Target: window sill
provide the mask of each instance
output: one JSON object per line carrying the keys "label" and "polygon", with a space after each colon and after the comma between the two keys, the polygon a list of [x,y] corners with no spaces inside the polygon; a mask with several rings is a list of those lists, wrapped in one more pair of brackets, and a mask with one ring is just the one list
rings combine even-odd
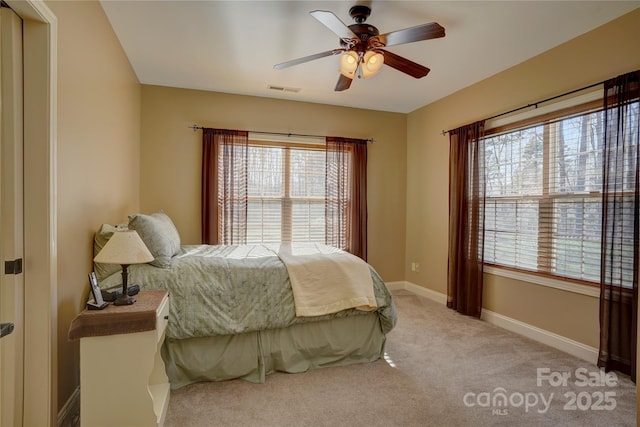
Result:
{"label": "window sill", "polygon": [[589,296],[599,298],[600,294],[600,289],[596,287],[588,286],[546,277],[505,269],[489,266],[484,266],[484,272],[486,273],[508,278],[549,287],[575,293]]}

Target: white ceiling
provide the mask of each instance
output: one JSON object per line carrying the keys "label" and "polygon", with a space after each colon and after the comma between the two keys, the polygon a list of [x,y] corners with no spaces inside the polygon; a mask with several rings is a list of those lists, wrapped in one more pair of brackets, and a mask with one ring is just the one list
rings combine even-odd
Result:
{"label": "white ceiling", "polygon": [[[101,0],[102,5],[141,83],[276,98],[405,113],[415,110],[593,29],[640,6],[640,1],[302,1],[175,1],[159,0],[127,1]],[[376,26],[381,34],[430,22],[437,22],[445,28],[446,37],[390,47],[387,50],[430,68],[431,72],[424,78],[417,80],[387,66],[377,75],[367,80],[355,80],[348,91],[338,92],[333,91],[338,78],[338,56],[331,56],[282,70],[273,69],[274,64],[340,47],[338,37],[309,14],[313,10],[330,10],[347,25],[353,24],[348,9],[356,3],[369,5],[373,11],[366,23]],[[299,93],[280,92],[268,89],[269,85],[299,88]]]}

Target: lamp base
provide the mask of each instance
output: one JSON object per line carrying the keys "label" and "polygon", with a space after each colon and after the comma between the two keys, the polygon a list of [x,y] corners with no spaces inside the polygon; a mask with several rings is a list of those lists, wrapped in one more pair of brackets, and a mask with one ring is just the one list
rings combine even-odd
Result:
{"label": "lamp base", "polygon": [[123,294],[114,301],[114,305],[118,306],[121,305],[130,305],[136,302],[136,299],[126,294]]}
{"label": "lamp base", "polygon": [[135,303],[136,299],[131,297],[128,293],[128,272],[127,270],[129,266],[128,264],[122,264],[122,294],[114,301],[114,305],[118,306],[123,305],[131,305]]}

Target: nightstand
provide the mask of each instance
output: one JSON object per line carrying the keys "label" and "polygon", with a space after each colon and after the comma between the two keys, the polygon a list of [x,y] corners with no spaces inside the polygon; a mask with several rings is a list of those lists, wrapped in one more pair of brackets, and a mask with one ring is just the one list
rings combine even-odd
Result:
{"label": "nightstand", "polygon": [[167,291],[142,291],[136,295],[137,302],[131,305],[120,306],[110,305],[103,310],[85,310],[72,322],[69,334],[69,339],[80,339],[80,384],[81,426],[163,426],[170,396],[169,383],[160,351],[164,340],[169,310],[169,295]]}

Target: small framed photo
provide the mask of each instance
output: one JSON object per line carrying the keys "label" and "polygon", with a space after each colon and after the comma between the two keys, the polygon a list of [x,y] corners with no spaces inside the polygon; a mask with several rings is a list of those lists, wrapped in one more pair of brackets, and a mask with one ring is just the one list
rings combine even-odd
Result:
{"label": "small framed photo", "polygon": [[94,300],[94,304],[89,303],[89,308],[104,308],[107,304],[103,299],[101,291],[98,285],[97,277],[93,271],[89,274],[89,280],[92,293]]}

